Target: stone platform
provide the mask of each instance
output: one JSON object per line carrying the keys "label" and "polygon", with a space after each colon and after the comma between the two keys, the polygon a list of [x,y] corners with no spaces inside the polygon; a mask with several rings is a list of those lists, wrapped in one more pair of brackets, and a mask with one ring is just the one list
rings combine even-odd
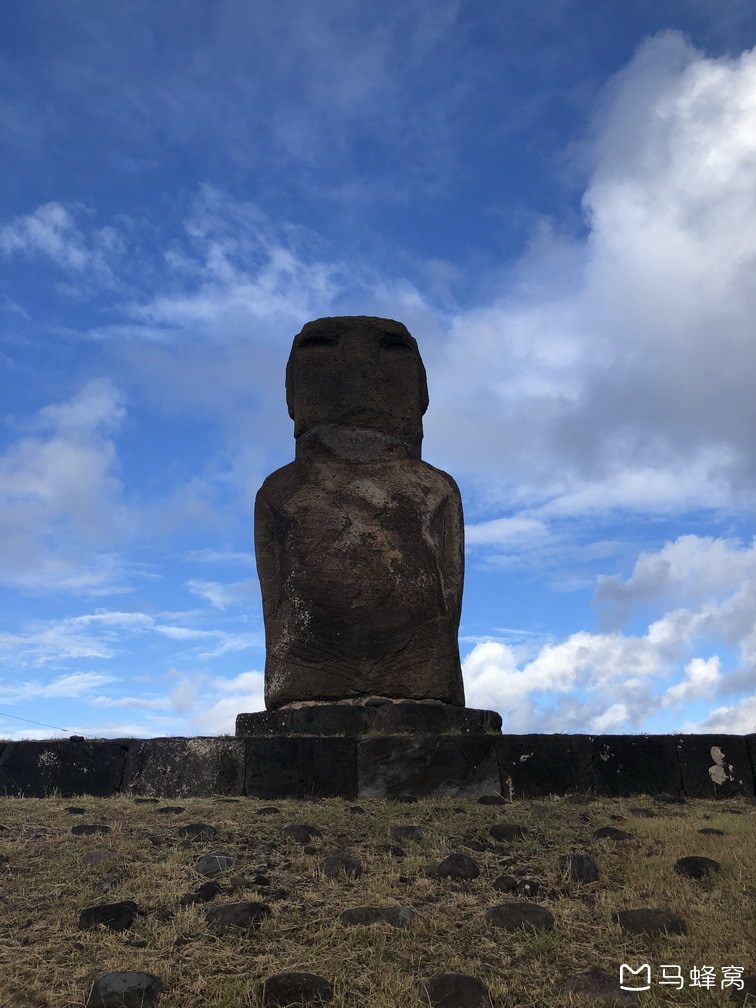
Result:
{"label": "stone platform", "polygon": [[361,736],[369,734],[472,734],[501,733],[502,721],[501,715],[494,711],[468,708],[444,703],[375,701],[362,704],[327,703],[300,705],[278,710],[239,714],[236,719],[236,737],[273,736]]}
{"label": "stone platform", "polygon": [[474,798],[500,793],[508,800],[574,793],[614,796],[643,794],[707,798],[755,797],[756,735],[511,735],[456,732],[422,734],[264,735],[244,737],[175,737],[144,739],[89,740],[81,738],[0,743],[0,796],[45,797],[57,789],[63,797],[139,795],[169,799],[212,796],[246,796],[268,799],[333,797],[350,798],[451,797]]}

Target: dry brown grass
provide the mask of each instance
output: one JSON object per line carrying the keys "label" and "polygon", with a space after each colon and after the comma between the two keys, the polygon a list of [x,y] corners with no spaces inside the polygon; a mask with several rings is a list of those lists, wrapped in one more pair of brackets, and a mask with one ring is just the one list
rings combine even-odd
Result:
{"label": "dry brown grass", "polygon": [[[93,981],[108,971],[135,970],[157,974],[166,986],[159,1008],[257,1008],[262,979],[288,969],[323,975],[335,985],[334,1008],[420,1008],[427,1005],[420,982],[444,971],[473,974],[488,984],[496,1008],[552,1008],[589,1002],[558,994],[564,978],[594,967],[619,976],[619,964],[652,965],[652,990],[641,996],[641,1006],[729,1006],[732,988],[719,990],[723,966],[743,966],[744,975],[756,973],[756,807],[745,799],[689,801],[686,805],[663,805],[646,796],[602,798],[583,806],[555,796],[494,807],[454,798],[424,800],[412,805],[377,799],[360,800],[368,815],[348,815],[345,800],[220,802],[216,799],[168,799],[151,806],[121,795],[110,798],[0,798],[0,855],[0,988],[0,1008],[69,1008],[83,1006]],[[253,876],[253,868],[265,866],[273,888],[284,887],[290,895],[271,902],[272,914],[257,931],[218,930],[205,923],[204,908],[224,902],[265,901],[270,890],[249,887],[218,895],[212,903],[181,908],[171,920],[159,920],[159,908],[177,908],[179,897],[207,880],[192,868],[199,855],[219,849],[239,854],[238,866],[215,878],[226,889],[230,875]],[[493,890],[492,881],[505,872],[539,879],[542,889],[533,901],[549,908],[556,922],[552,932],[498,931],[483,919],[487,908],[519,898]],[[433,866],[450,852],[461,851],[460,838],[471,833],[487,840],[487,827],[501,819],[527,825],[529,836],[507,845],[516,862],[512,869],[502,866],[504,851],[468,852],[481,866],[481,876],[468,884],[432,877]],[[360,879],[328,879],[319,870],[320,857],[281,836],[284,825],[309,823],[323,830],[318,851],[347,850],[361,860],[366,870]],[[687,936],[627,936],[610,918],[615,909],[656,906],[677,912],[688,924]],[[347,928],[337,922],[341,910],[362,905],[409,905],[417,911],[417,923],[403,931],[379,925]],[[78,930],[79,913],[87,906],[132,899],[145,911],[128,931]],[[559,866],[559,854],[593,852],[599,867],[600,880],[587,884],[570,881]],[[104,896],[93,886],[114,869],[81,865],[82,854],[97,848],[113,849],[124,879]],[[721,862],[722,871],[702,882],[676,875],[673,863],[686,855],[704,855]],[[404,860],[376,848],[391,841],[392,825],[422,824],[426,839],[404,842]],[[219,828],[217,840],[188,844],[177,839],[178,826],[199,820]],[[690,969],[713,966],[718,987],[712,990],[690,987]],[[679,964],[686,982],[683,991],[659,984],[662,964]],[[613,824],[635,835],[630,842],[593,838],[593,829]],[[113,827],[109,835],[71,835],[73,825],[102,822]],[[182,805],[185,813],[166,816],[155,812],[163,805]],[[256,810],[273,803],[282,811],[279,816],[259,817]],[[628,813],[633,805],[653,808],[653,819]],[[721,828],[726,836],[698,834],[701,827]],[[87,808],[84,816],[64,812],[69,804]],[[145,832],[165,841],[153,847]]]}

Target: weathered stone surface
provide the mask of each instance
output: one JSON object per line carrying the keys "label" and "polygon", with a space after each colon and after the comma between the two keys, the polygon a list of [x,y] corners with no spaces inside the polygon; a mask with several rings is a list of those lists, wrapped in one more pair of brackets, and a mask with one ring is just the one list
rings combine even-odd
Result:
{"label": "weathered stone surface", "polygon": [[385,907],[365,906],[346,910],[340,914],[339,919],[342,924],[349,926],[369,925],[379,923],[385,923],[397,928],[403,928],[412,924],[416,918],[416,912],[410,907],[395,906]]}
{"label": "weathered stone surface", "polygon": [[362,739],[359,744],[357,756],[358,767],[357,796],[361,798],[373,797],[396,798],[408,792],[419,797],[451,797],[474,798],[497,791],[499,786],[499,773],[494,746],[496,738],[490,735],[460,736],[389,736]]}
{"label": "weathered stone surface", "polygon": [[321,797],[357,798],[357,755],[358,739],[353,737],[328,737],[318,738],[296,737],[276,737],[272,738],[248,738],[243,743],[246,747],[246,771],[244,789],[246,795],[266,799]]}
{"label": "weathered stone surface", "polygon": [[506,735],[496,739],[495,744],[500,772],[500,791],[509,800],[542,796],[548,794],[567,794],[571,792],[587,792],[593,788],[593,768],[592,761],[593,743],[591,737],[586,735],[550,735],[528,734],[524,735]]}
{"label": "weathered stone surface", "polygon": [[599,876],[598,868],[594,856],[588,853],[573,853],[560,856],[559,861],[561,868],[569,871],[571,880],[585,882],[592,882],[598,880]]}
{"label": "weathered stone surface", "polygon": [[86,1008],[153,1008],[158,1004],[159,996],[165,989],[161,980],[153,974],[135,971],[117,971],[106,974],[95,981],[93,985],[86,1003]]}
{"label": "weathered stone surface", "polygon": [[683,789],[688,797],[723,798],[743,795],[754,796],[754,774],[752,770],[746,739],[736,735],[699,735],[675,736],[675,740],[681,772]]}
{"label": "weathered stone surface", "polygon": [[271,908],[266,904],[253,901],[242,901],[237,903],[223,904],[210,908],[205,912],[208,923],[225,926],[244,927],[256,929],[260,927],[264,918],[271,914]]}
{"label": "weathered stone surface", "polygon": [[687,934],[687,926],[684,920],[678,915],[668,910],[656,908],[624,909],[612,914],[611,919],[626,931],[635,934],[662,935],[666,933],[675,934]]}
{"label": "weathered stone surface", "polygon": [[0,793],[11,796],[44,797],[57,788],[65,798],[84,793],[108,798],[121,789],[126,751],[119,746],[107,741],[53,739],[10,742],[5,745],[0,756]]}
{"label": "weathered stone surface", "polygon": [[243,794],[244,772],[244,744],[242,740],[211,737],[182,738],[177,736],[134,741],[129,747],[124,774],[124,790],[133,793],[165,797],[207,797],[215,793],[226,795]]}
{"label": "weathered stone surface", "polygon": [[446,877],[457,880],[471,880],[477,878],[480,874],[480,869],[475,860],[467,855],[459,853],[453,853],[445,858],[438,864],[436,872],[439,877]]}
{"label": "weathered stone surface", "polygon": [[502,720],[498,712],[460,707],[451,704],[405,701],[385,702],[379,706],[332,703],[313,704],[299,707],[239,714],[236,719],[236,737],[264,737],[274,735],[313,735],[324,736],[341,735],[350,736],[378,732],[388,735],[399,734],[463,734],[500,733]]}
{"label": "weathered stone surface", "polygon": [[707,857],[694,855],[681,858],[675,863],[674,868],[675,872],[681,875],[694,879],[699,879],[708,877],[711,872],[720,870],[721,866],[720,863]]}
{"label": "weathered stone surface", "polygon": [[627,796],[639,793],[652,794],[679,794],[682,787],[681,776],[674,736],[656,735],[607,735],[595,737],[593,757],[594,785],[595,793],[610,796]]}
{"label": "weathered stone surface", "polygon": [[130,900],[109,904],[101,904],[84,909],[81,913],[79,919],[79,928],[83,930],[91,929],[101,924],[114,931],[122,931],[130,928],[135,917],[143,912],[135,902]]}
{"label": "weathered stone surface", "polygon": [[321,861],[320,867],[325,876],[332,878],[338,878],[345,874],[349,877],[354,878],[360,877],[363,873],[364,869],[360,861],[352,856],[344,852],[335,852],[325,856]]}
{"label": "weathered stone surface", "polygon": [[269,977],[264,983],[262,989],[262,999],[263,1005],[277,1008],[285,1006],[317,1004],[327,1003],[333,999],[333,985],[324,978],[314,974],[298,972],[286,972]]}
{"label": "weathered stone surface", "polygon": [[568,994],[573,993],[579,994],[609,1008],[624,1008],[638,1003],[639,997],[638,993],[634,991],[623,991],[620,986],[619,971],[614,975],[602,970],[588,970],[567,979],[562,986],[562,993]]}
{"label": "weathered stone surface", "polygon": [[554,918],[550,911],[546,908],[537,904],[514,902],[494,906],[485,913],[485,919],[495,926],[508,931],[531,928],[536,929],[552,930],[554,926]]}
{"label": "weathered stone surface", "polygon": [[431,979],[425,986],[427,997],[433,1008],[491,1008],[491,998],[488,990],[484,984],[476,977],[461,974],[442,974]]}
{"label": "weathered stone surface", "polygon": [[293,701],[339,699],[370,695],[414,699],[435,699],[461,706],[465,705],[457,636],[461,606],[464,554],[461,497],[452,477],[420,460],[422,417],[428,402],[425,372],[415,341],[400,322],[356,315],[308,322],[294,340],[286,375],[287,405],[295,423],[296,459],[264,480],[255,502],[255,548],[262,593],[266,636],[265,703],[269,710]]}

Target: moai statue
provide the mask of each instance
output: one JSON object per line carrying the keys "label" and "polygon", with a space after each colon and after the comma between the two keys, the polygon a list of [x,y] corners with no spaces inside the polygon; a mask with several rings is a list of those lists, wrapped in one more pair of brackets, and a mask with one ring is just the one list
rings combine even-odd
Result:
{"label": "moai statue", "polygon": [[307,323],[294,340],[286,371],[287,408],[295,424],[296,460],[269,475],[258,492],[255,505],[255,550],[261,586],[266,637],[265,702],[269,710],[303,702],[365,702],[370,699],[433,701],[465,706],[457,636],[463,587],[463,520],[459,489],[451,476],[421,460],[422,418],[428,404],[426,375],[415,340],[402,323],[382,318],[353,316],[324,318]]}

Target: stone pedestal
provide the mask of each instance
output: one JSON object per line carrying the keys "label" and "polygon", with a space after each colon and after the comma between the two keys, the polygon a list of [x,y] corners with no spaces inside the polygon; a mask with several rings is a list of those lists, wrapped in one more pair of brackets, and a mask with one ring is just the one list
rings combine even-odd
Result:
{"label": "stone pedestal", "polygon": [[285,709],[239,714],[236,719],[236,738],[283,736],[361,736],[378,734],[385,735],[456,735],[501,734],[502,718],[496,711],[466,708],[449,704],[409,702],[387,702],[376,706],[343,704],[314,704]]}

